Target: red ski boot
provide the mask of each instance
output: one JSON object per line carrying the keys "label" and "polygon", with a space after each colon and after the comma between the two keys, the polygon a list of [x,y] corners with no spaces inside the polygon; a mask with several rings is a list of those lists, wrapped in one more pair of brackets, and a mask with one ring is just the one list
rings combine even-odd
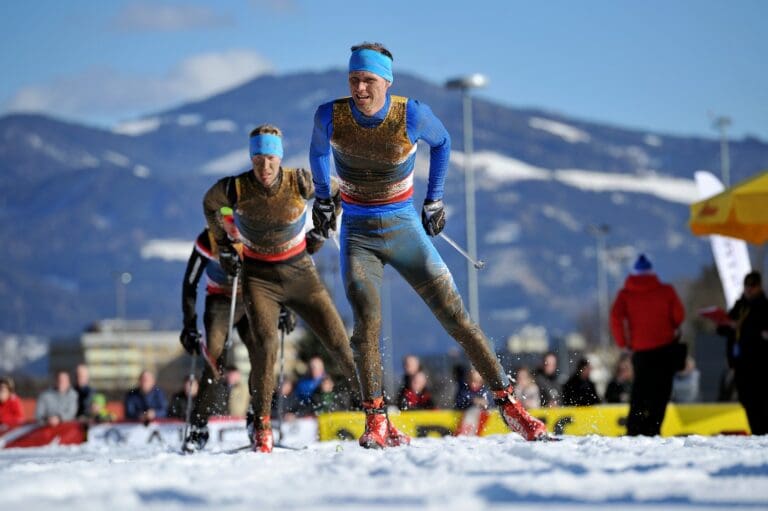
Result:
{"label": "red ski boot", "polygon": [[254,424],[252,449],[254,452],[267,453],[271,453],[273,449],[273,435],[271,426],[270,417],[258,417]]}
{"label": "red ski boot", "polygon": [[525,439],[529,441],[546,440],[550,439],[547,433],[545,424],[541,421],[533,417],[525,410],[520,402],[514,397],[512,384],[505,389],[494,391],[495,402],[499,408],[500,413],[507,426],[513,431],[519,434]]}
{"label": "red ski boot", "polygon": [[409,445],[412,439],[407,435],[398,431],[392,422],[387,418],[388,425],[388,429],[387,446],[391,447],[395,447],[405,445]]}
{"label": "red ski boot", "polygon": [[359,440],[360,446],[369,449],[382,449],[387,448],[390,428],[385,412],[383,398],[379,397],[371,401],[363,401],[363,408],[366,414],[366,422],[365,431]]}

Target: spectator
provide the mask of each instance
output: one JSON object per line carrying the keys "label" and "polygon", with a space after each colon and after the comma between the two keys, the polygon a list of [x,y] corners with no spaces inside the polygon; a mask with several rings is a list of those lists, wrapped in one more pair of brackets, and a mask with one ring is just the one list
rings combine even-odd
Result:
{"label": "spectator", "polygon": [[91,407],[91,402],[94,392],[89,383],[89,371],[87,365],[83,364],[78,364],[75,371],[76,381],[75,390],[78,395],[78,402],[77,417],[89,419]]}
{"label": "spectator", "polygon": [[[279,412],[282,412],[284,420],[290,421],[294,419],[300,410],[300,406],[299,401],[294,391],[294,382],[290,379],[286,378],[283,382],[280,391],[280,396],[277,388],[272,398],[271,413],[273,419],[277,419]],[[278,398],[282,399],[278,404]],[[249,409],[249,414],[251,413]]]}
{"label": "spectator", "polygon": [[182,389],[172,395],[168,409],[167,417],[172,418],[176,418],[186,420],[189,399],[194,400],[198,393],[199,387],[199,381],[195,378],[191,379],[187,378],[184,382]]}
{"label": "spectator", "polygon": [[456,399],[456,409],[465,410],[474,407],[485,409],[493,402],[492,394],[485,384],[483,378],[475,368],[471,368],[467,373],[466,380],[461,383],[459,392]]}
{"label": "spectator", "polygon": [[410,354],[403,357],[402,363],[403,369],[403,378],[399,393],[401,393],[410,386],[410,380],[417,372],[422,371],[421,363],[419,357],[412,354]]}
{"label": "spectator", "polygon": [[78,395],[71,385],[70,375],[65,371],[61,371],[57,373],[55,387],[45,391],[38,397],[36,407],[36,419],[50,426],[57,426],[62,422],[74,420],[77,412],[78,400]]}
{"label": "spectator", "polygon": [[409,386],[401,391],[398,397],[398,405],[401,410],[421,410],[434,409],[435,406],[430,393],[427,388],[427,379],[424,371],[419,371],[411,376]]}
{"label": "spectator", "polygon": [[313,395],[313,410],[315,414],[326,413],[348,409],[348,403],[344,403],[344,395],[340,394],[335,391],[335,385],[333,380],[330,376],[326,375],[322,380],[318,388]]}
{"label": "spectator", "polygon": [[608,384],[605,394],[605,402],[610,403],[629,403],[631,395],[633,381],[634,375],[630,355],[624,352],[617,361],[613,377]]}
{"label": "spectator", "polygon": [[686,359],[685,369],[674,374],[671,401],[677,403],[690,403],[698,401],[699,397],[700,381],[700,373],[696,366],[695,360],[690,355]]}
{"label": "spectator", "polygon": [[734,371],[734,377],[739,399],[746,412],[752,435],[768,435],[768,393],[764,391],[765,377],[763,372],[768,358],[768,300],[762,286],[761,273],[754,271],[745,276],[743,294],[728,313],[732,323],[718,328],[718,333],[727,336],[728,360]]}
{"label": "spectator", "polygon": [[682,367],[683,361],[679,342],[679,328],[685,317],[683,305],[673,287],[660,281],[654,271],[651,262],[641,253],[634,265],[632,274],[628,276],[611,309],[610,324],[615,341],[620,348],[631,350],[634,376],[627,427],[628,434],[654,436],[659,434],[671,393],[674,373]]}
{"label": "spectator", "polygon": [[590,379],[591,369],[591,365],[587,358],[582,358],[578,363],[577,368],[568,380],[563,387],[562,398],[562,404],[565,406],[588,406],[601,403],[594,384]]}
{"label": "spectator", "polygon": [[319,386],[324,376],[326,375],[323,360],[318,356],[313,356],[308,363],[309,369],[308,374],[301,378],[296,385],[295,393],[301,407],[311,411],[312,407],[312,396]]}
{"label": "spectator", "polygon": [[227,414],[234,417],[245,417],[251,400],[247,382],[243,379],[242,375],[237,366],[231,365],[226,367],[225,372],[225,379],[227,402]]}
{"label": "spectator", "polygon": [[145,370],[140,373],[138,386],[130,390],[127,394],[124,401],[125,413],[125,418],[129,420],[139,420],[147,422],[160,418],[166,418],[167,400],[162,390],[156,386],[156,382],[154,374],[149,371]]}
{"label": "spectator", "polygon": [[9,377],[4,377],[0,379],[0,433],[12,428],[20,424],[24,421],[24,413],[21,401],[15,393],[15,388],[13,380]]}
{"label": "spectator", "polygon": [[115,415],[106,408],[107,401],[105,395],[100,393],[93,393],[90,405],[89,416],[95,423],[110,422],[115,420]]}
{"label": "spectator", "polygon": [[540,389],[534,380],[528,367],[524,366],[516,370],[515,378],[514,393],[516,398],[522,403],[524,408],[528,409],[539,408],[541,407]]}
{"label": "spectator", "polygon": [[543,357],[541,366],[537,370],[535,376],[535,381],[540,391],[541,407],[558,407],[561,403],[561,386],[558,380],[560,376],[557,364],[557,357],[555,353],[551,352],[546,352]]}

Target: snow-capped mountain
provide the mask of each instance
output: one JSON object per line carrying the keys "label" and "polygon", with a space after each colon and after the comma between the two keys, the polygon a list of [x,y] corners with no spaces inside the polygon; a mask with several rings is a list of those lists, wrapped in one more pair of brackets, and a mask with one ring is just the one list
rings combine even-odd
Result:
{"label": "snow-capped mountain", "polygon": [[[217,178],[244,170],[248,167],[247,134],[253,126],[267,121],[281,127],[285,134],[285,166],[306,166],[314,109],[322,102],[345,94],[346,78],[343,70],[278,76],[264,76],[223,94],[102,130],[32,115],[14,115],[0,118],[0,235],[6,249],[6,263],[0,267],[0,301],[17,305],[0,309],[0,329],[14,331],[21,313],[30,333],[54,335],[75,332],[97,318],[115,315],[115,285],[122,271],[134,275],[126,290],[129,317],[148,317],[164,328],[180,326],[180,283],[192,241],[203,225],[201,196]],[[611,291],[615,290],[638,250],[648,253],[664,280],[677,281],[694,276],[711,259],[705,242],[692,236],[687,227],[688,203],[696,199],[693,171],[719,168],[719,143],[714,139],[679,137],[598,124],[540,110],[513,108],[477,98],[474,102],[475,154],[479,254],[488,264],[479,275],[482,325],[499,343],[526,323],[542,325],[555,335],[573,329],[578,315],[594,310],[596,287],[595,239],[589,234],[589,226],[606,224]],[[449,210],[447,234],[464,244],[462,113],[459,94],[413,76],[400,73],[392,91],[427,102],[453,135],[452,167],[445,187]],[[414,293],[395,277],[390,292],[396,353],[442,351],[453,344]],[[732,176],[737,181],[768,167],[768,143],[753,139],[731,142]],[[330,242],[317,260],[330,282],[343,315],[350,317],[335,265],[337,253]],[[435,240],[464,293],[466,289],[466,263],[443,241]],[[426,180],[428,158],[423,150],[419,157],[415,203],[419,208]]]}

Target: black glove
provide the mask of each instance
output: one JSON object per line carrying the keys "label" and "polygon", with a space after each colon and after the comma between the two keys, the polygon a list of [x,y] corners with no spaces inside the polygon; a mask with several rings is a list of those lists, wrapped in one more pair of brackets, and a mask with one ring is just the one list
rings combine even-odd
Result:
{"label": "black glove", "polygon": [[436,236],[444,229],[446,220],[445,217],[444,206],[442,200],[433,201],[429,200],[425,200],[422,210],[422,223],[425,230],[430,236]]}
{"label": "black glove", "polygon": [[199,352],[199,342],[202,334],[197,330],[196,323],[197,318],[196,315],[188,320],[184,320],[184,327],[180,335],[180,341],[185,351],[191,355],[198,354]]}
{"label": "black glove", "polygon": [[278,328],[286,335],[291,333],[295,329],[296,325],[296,319],[294,313],[287,308],[281,304],[280,314],[279,312]]}
{"label": "black glove", "polygon": [[316,227],[306,233],[305,239],[306,241],[306,249],[309,254],[313,254],[320,250],[324,243],[325,239]]}
{"label": "black glove", "polygon": [[226,273],[231,276],[235,276],[239,271],[241,264],[240,258],[237,252],[232,245],[224,243],[226,244],[219,245],[219,256],[218,254],[219,263]]}
{"label": "black glove", "polygon": [[328,238],[330,230],[336,230],[336,214],[335,207],[331,199],[327,199],[315,198],[312,211],[313,222],[314,226],[324,238]]}

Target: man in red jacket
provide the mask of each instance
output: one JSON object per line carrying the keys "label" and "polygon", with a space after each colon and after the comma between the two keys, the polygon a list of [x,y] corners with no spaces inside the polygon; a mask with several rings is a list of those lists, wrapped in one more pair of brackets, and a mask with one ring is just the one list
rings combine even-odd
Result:
{"label": "man in red jacket", "polygon": [[12,379],[8,378],[0,378],[0,433],[12,428],[20,424],[24,421],[24,414],[21,402],[19,398],[14,392],[14,384]]}
{"label": "man in red jacket", "polygon": [[611,331],[619,348],[631,350],[635,377],[630,400],[630,409],[627,424],[628,435],[641,435],[654,436],[659,434],[672,388],[673,376],[677,369],[676,345],[679,339],[679,328],[684,319],[685,311],[677,294],[672,286],[660,282],[649,260],[641,253],[634,266],[632,274],[628,276],[611,309]]}

